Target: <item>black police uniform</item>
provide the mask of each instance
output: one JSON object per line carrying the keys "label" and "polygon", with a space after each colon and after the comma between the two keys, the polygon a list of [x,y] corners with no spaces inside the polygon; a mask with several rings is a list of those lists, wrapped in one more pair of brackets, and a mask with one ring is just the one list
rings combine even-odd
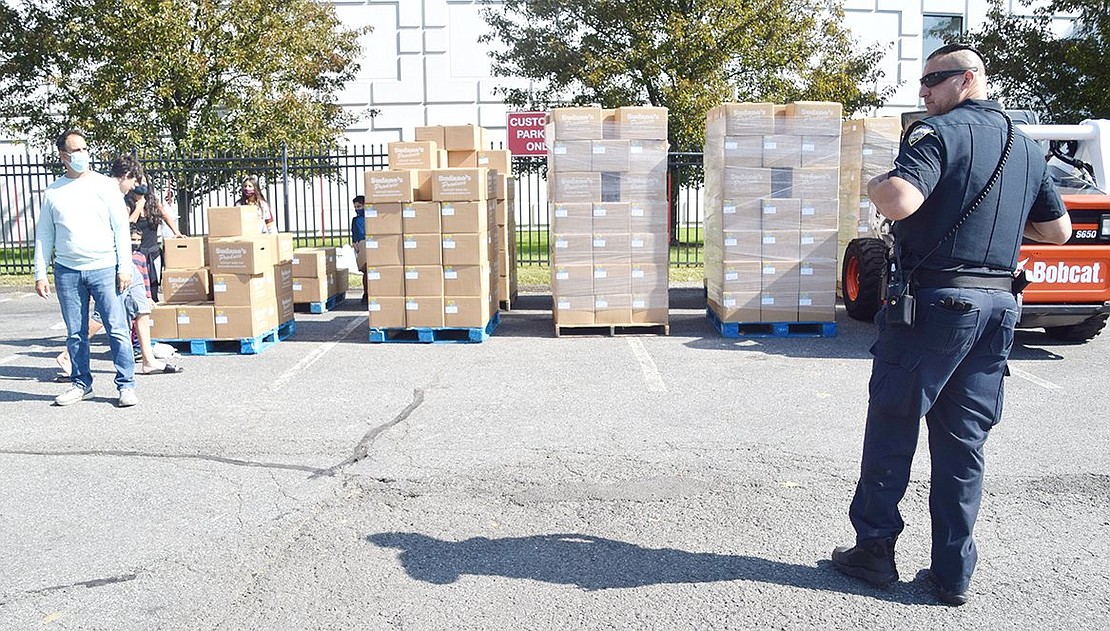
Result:
{"label": "black police uniform", "polygon": [[990,429],[999,421],[1003,399],[1003,377],[1019,314],[1017,300],[1008,288],[1027,218],[1037,222],[1059,219],[1066,211],[1046,171],[1043,151],[1029,138],[1018,131],[999,179],[979,206],[954,233],[933,251],[983,189],[1001,158],[1007,137],[1007,121],[994,101],[967,100],[946,114],[926,118],[907,130],[891,174],[916,186],[926,199],[917,212],[893,225],[902,270],[915,269],[916,318],[912,327],[887,326],[885,309],[875,317],[880,333],[870,352],[874,355],[860,479],[849,512],[858,540],[896,538],[905,526],[897,507],[906,490],[922,417],[927,421],[931,464],[929,505],[932,525],[932,570],[941,587],[952,592],[966,592],[977,559],[972,533],[981,498],[985,442]]}

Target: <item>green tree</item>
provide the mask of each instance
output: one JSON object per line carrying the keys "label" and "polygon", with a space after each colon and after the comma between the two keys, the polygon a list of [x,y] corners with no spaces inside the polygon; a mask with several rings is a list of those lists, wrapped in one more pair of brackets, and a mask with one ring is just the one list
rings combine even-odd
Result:
{"label": "green tree", "polygon": [[48,141],[65,127],[80,126],[99,147],[169,149],[187,153],[232,149],[254,150],[286,143],[297,147],[333,144],[353,118],[336,103],[336,93],[357,72],[358,36],[367,29],[344,29],[330,3],[301,0],[41,0],[4,1],[0,17],[0,124],[9,131]]}
{"label": "green tree", "polygon": [[670,142],[676,150],[701,150],[706,112],[724,101],[756,101],[829,100],[843,103],[847,114],[880,106],[890,93],[869,89],[882,74],[876,67],[882,55],[881,47],[860,48],[840,25],[844,13],[839,4],[821,0],[505,0],[502,6],[487,8],[483,15],[491,30],[480,39],[500,45],[492,54],[494,75],[531,79],[530,89],[502,88],[507,105],[542,109],[568,105],[599,104],[605,107],[640,104],[668,107],[670,114]]}
{"label": "green tree", "polygon": [[[1076,123],[1088,118],[1110,118],[1110,66],[1105,62],[1110,56],[1110,5],[1103,0],[1054,0],[1042,4],[1026,16],[1015,15],[1005,8],[1002,0],[991,0],[986,22],[981,29],[968,34],[968,39],[982,51],[988,60],[992,96],[1003,98],[1010,107],[1033,109],[1045,123]],[[1064,36],[1055,34],[1060,25],[1053,14],[1068,13],[1077,16]],[[1031,0],[1022,0],[1026,8],[1033,4]]]}

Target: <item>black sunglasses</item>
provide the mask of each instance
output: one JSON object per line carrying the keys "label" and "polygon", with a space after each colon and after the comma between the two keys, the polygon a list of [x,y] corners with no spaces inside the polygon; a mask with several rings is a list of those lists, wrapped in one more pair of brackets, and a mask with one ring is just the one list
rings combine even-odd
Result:
{"label": "black sunglasses", "polygon": [[976,67],[965,68],[937,71],[925,74],[919,80],[921,85],[931,88],[937,86],[945,80],[954,76],[960,75],[968,71],[978,71]]}

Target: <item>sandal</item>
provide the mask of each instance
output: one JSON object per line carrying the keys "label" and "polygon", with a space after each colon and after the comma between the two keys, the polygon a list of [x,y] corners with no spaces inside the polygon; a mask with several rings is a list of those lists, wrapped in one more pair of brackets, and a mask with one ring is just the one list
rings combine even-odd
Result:
{"label": "sandal", "polygon": [[183,372],[184,368],[167,363],[162,369],[148,371],[144,370],[143,373],[148,375],[153,374],[175,374]]}

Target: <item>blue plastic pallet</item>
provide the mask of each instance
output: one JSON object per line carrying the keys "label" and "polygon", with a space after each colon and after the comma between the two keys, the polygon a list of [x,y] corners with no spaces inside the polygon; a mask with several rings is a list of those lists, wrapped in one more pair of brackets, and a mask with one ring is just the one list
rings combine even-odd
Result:
{"label": "blue plastic pallet", "polygon": [[707,317],[722,336],[731,338],[750,337],[831,337],[836,335],[836,322],[722,322],[713,309],[707,308]]}
{"label": "blue plastic pallet", "polygon": [[294,303],[294,307],[307,307],[308,311],[314,314],[319,314],[324,313],[333,309],[345,300],[345,293],[343,294],[337,294],[328,298],[325,302]]}
{"label": "blue plastic pallet", "polygon": [[379,328],[371,327],[369,331],[369,341],[375,343],[478,343],[487,339],[499,325],[500,319],[500,312],[494,314],[486,326],[482,328],[452,327],[434,328],[428,327],[404,328]]}
{"label": "blue plastic pallet", "polygon": [[236,354],[257,354],[280,341],[287,339],[295,334],[295,320],[290,320],[269,331],[251,338],[232,339],[228,340],[212,339],[162,339],[157,341],[172,345],[180,351],[193,355]]}

